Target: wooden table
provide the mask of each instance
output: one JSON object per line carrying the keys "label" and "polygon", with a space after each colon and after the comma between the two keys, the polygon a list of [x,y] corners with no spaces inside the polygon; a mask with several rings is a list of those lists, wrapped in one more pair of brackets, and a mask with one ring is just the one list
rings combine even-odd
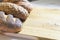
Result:
{"label": "wooden table", "polygon": [[29,35],[40,37],[52,39],[60,40],[60,9],[54,8],[42,8],[36,7],[35,9],[34,7],[30,15],[27,19],[22,28],[22,32],[21,30],[20,34],[24,34]]}

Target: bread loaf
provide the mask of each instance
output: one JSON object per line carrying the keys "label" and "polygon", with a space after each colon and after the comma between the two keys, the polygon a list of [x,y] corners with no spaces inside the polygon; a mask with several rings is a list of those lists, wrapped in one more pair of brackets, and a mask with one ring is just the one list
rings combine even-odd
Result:
{"label": "bread loaf", "polygon": [[30,13],[32,9],[32,6],[28,0],[3,0],[3,2],[9,2],[14,3],[18,5],[23,7]]}
{"label": "bread loaf", "polygon": [[0,11],[4,11],[6,15],[7,14],[12,14],[13,16],[18,18],[22,20],[22,21],[26,20],[26,19],[29,15],[29,14],[26,9],[25,9],[22,7],[12,3],[4,2],[0,2]]}
{"label": "bread loaf", "polygon": [[[13,33],[20,32],[21,30],[22,23],[18,18],[14,18],[13,15],[9,14],[10,15],[5,15],[4,12],[0,11],[0,32],[4,32]],[[3,18],[4,18],[4,19],[3,20]]]}

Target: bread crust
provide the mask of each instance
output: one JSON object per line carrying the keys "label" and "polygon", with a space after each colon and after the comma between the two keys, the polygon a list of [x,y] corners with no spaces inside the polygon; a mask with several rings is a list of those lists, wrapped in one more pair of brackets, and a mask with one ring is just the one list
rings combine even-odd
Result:
{"label": "bread crust", "polygon": [[[0,34],[1,32],[14,33],[22,31],[21,30],[22,23],[18,18],[14,18],[13,15],[9,14],[10,15],[5,15],[3,11],[2,13],[0,10]],[[3,20],[3,18],[4,18],[4,19]]]}
{"label": "bread crust", "polygon": [[21,6],[27,10],[29,14],[32,10],[32,6],[28,0],[3,0],[3,2],[9,2],[14,3],[20,6]]}
{"label": "bread crust", "polygon": [[0,11],[4,11],[6,15],[7,14],[12,14],[13,16],[23,20],[23,21],[27,19],[26,18],[30,15],[29,14],[26,9],[25,9],[22,7],[12,3],[5,2],[1,2],[0,5]]}

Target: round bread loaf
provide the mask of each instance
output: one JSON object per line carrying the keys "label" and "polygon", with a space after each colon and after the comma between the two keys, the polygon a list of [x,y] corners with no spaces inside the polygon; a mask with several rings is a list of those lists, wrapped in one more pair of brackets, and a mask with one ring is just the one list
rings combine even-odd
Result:
{"label": "round bread loaf", "polygon": [[4,2],[0,2],[0,11],[4,11],[6,15],[7,14],[12,14],[13,16],[18,18],[22,20],[23,21],[27,20],[26,19],[29,15],[28,11],[22,7],[12,3]]}
{"label": "round bread loaf", "polygon": [[32,9],[32,6],[28,0],[3,0],[3,2],[9,2],[14,3],[23,7],[30,13]]}
{"label": "round bread loaf", "polygon": [[22,22],[17,18],[14,18],[13,15],[9,14],[10,15],[5,15],[4,12],[0,11],[0,33],[3,32],[12,33],[16,33],[21,31]]}

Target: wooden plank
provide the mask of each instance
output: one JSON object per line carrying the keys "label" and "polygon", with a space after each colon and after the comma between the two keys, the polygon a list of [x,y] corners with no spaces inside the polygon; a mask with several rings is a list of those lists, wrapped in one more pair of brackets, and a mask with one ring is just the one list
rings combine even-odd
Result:
{"label": "wooden plank", "polygon": [[24,24],[22,28],[22,31],[19,33],[24,34],[35,36],[47,38],[53,39],[60,40],[60,9],[54,8],[42,8],[36,7],[38,8],[33,8],[33,10],[28,18]]}
{"label": "wooden plank", "polygon": [[28,35],[20,34],[8,33],[4,33],[2,36],[0,33],[0,39],[3,40],[54,40],[52,39],[51,39],[39,37]]}
{"label": "wooden plank", "polygon": [[[25,34],[3,33],[3,35],[0,35],[1,36],[0,38],[2,37],[3,38],[3,37],[6,37],[3,39],[4,40],[4,39],[6,40],[8,38],[10,40],[10,39],[17,39],[17,40],[38,40],[38,37],[35,37],[36,36],[24,35]],[[2,37],[2,36],[4,36]]]}

